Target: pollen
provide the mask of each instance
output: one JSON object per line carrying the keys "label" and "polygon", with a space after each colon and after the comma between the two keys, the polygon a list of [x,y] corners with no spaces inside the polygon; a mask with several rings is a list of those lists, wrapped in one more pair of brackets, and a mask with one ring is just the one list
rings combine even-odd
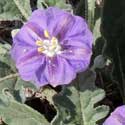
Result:
{"label": "pollen", "polygon": [[38,47],[37,50],[39,53],[44,53],[42,52],[46,50],[42,47]]}
{"label": "pollen", "polygon": [[43,42],[39,40],[37,40],[36,43],[37,46],[43,46]]}
{"label": "pollen", "polygon": [[47,38],[51,37],[50,36],[49,32],[46,30],[44,30],[44,36]]}
{"label": "pollen", "polygon": [[38,40],[36,42],[37,48],[38,46],[37,51],[41,54],[42,53],[48,56],[48,57],[52,57],[56,55],[56,54],[60,54],[61,52],[61,47],[57,38],[53,36],[53,37],[48,39]]}
{"label": "pollen", "polygon": [[56,37],[52,37],[51,41],[53,45],[57,44],[58,41]]}
{"label": "pollen", "polygon": [[58,42],[57,38],[53,37],[52,36],[51,43],[52,44],[51,47],[53,49],[55,49],[58,43]]}

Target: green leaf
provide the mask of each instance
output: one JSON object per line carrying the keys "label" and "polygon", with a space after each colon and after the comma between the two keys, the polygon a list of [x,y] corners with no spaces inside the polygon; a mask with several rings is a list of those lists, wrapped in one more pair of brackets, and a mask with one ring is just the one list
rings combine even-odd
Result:
{"label": "green leaf", "polygon": [[56,6],[60,8],[65,10],[70,11],[72,10],[72,8],[70,4],[66,4],[65,0],[56,0],[54,7],[55,6]]}
{"label": "green leaf", "polygon": [[[1,64],[1,67],[4,70],[4,68],[6,69],[6,67],[4,67],[4,65],[6,65],[11,68],[11,71],[16,72],[16,68],[14,62],[12,60],[10,55],[10,49],[12,48],[11,47],[8,43],[7,44],[0,44],[0,63],[4,63],[3,67],[2,67],[2,64]],[[0,70],[1,73],[3,73],[3,71],[2,70]],[[6,70],[5,71],[6,71]],[[5,75],[6,75],[6,74]]]}
{"label": "green leaf", "polygon": [[36,86],[32,83],[27,81],[22,80],[20,77],[18,77],[16,82],[15,85],[14,89],[13,94],[16,100],[22,103],[24,103],[26,100],[26,96],[25,89],[27,88],[32,90],[33,92],[37,90]]}
{"label": "green leaf", "polygon": [[20,77],[18,77],[16,87],[15,85],[15,89],[18,89],[16,90],[21,89],[22,85],[24,88],[31,88],[35,90],[36,90],[36,86],[32,83],[27,81],[22,80]]}
{"label": "green leaf", "polygon": [[30,1],[31,0],[21,0],[23,1],[15,0],[1,0],[0,3],[0,20],[20,20],[25,19],[26,21],[31,14]]}
{"label": "green leaf", "polygon": [[[5,77],[3,76],[10,75],[12,73],[14,73],[9,65],[6,64],[10,62],[7,62],[10,60],[6,61],[8,60],[4,57],[5,56],[0,54],[0,77]],[[6,63],[5,64],[5,62],[6,62]]]}
{"label": "green leaf", "polygon": [[3,78],[0,78],[0,93],[2,93],[2,91],[4,88],[9,89],[12,93],[14,91],[14,87],[16,83],[17,79],[17,77],[13,75],[8,75],[12,77],[11,78],[7,78],[7,76]]}
{"label": "green leaf", "polygon": [[30,0],[20,0],[22,1],[17,0],[13,0],[20,12],[21,12],[22,16],[25,16],[23,17],[27,20],[31,14],[32,13],[30,5]]}
{"label": "green leaf", "polygon": [[101,37],[100,29],[101,23],[101,18],[100,18],[96,20],[93,30],[94,42],[94,46],[96,44],[96,40],[100,37]]}
{"label": "green leaf", "polygon": [[[0,54],[4,54],[8,53],[9,49],[10,51],[11,46],[8,44],[1,44],[0,42]],[[1,60],[1,59],[0,58],[0,60]]]}
{"label": "green leaf", "polygon": [[96,8],[95,4],[95,0],[85,0],[87,5],[85,5],[88,13],[87,12],[88,23],[91,29],[93,30],[94,24],[95,19],[94,21],[95,18],[95,6]]}
{"label": "green leaf", "polygon": [[55,90],[48,86],[44,86],[46,87],[43,87],[40,89],[40,93],[42,97],[47,99],[48,100],[50,104],[54,105],[53,99],[52,99],[55,94],[56,96],[57,92]]}
{"label": "green leaf", "polygon": [[68,125],[97,125],[96,122],[101,119],[105,117],[108,113],[109,112],[109,108],[108,107],[103,105],[101,106],[96,106],[95,108],[95,104],[97,103],[105,97],[105,91],[94,86],[95,77],[95,73],[92,71],[89,70],[84,73],[80,74],[76,80],[70,85],[65,88],[64,89],[59,95],[57,95],[53,98],[58,111],[56,117],[53,119],[52,124],[53,125],[61,125],[59,124]]}
{"label": "green leaf", "polygon": [[16,83],[16,77],[12,74],[15,74],[12,67],[11,68],[12,63],[12,59],[11,61],[9,53],[10,45],[8,44],[0,44],[0,93],[1,93],[3,88],[7,88],[11,90],[9,91],[12,91],[14,86],[15,81]]}
{"label": "green leaf", "polygon": [[45,118],[39,113],[31,108],[24,104],[19,103],[12,98],[10,98],[6,93],[6,96],[4,92],[3,94],[0,94],[0,115],[6,124],[11,125],[47,125],[49,124]]}
{"label": "green leaf", "polygon": [[43,9],[44,8],[43,5],[47,7],[51,6],[55,6],[65,10],[70,11],[72,10],[72,8],[70,4],[67,4],[65,0],[38,0],[37,3],[38,8],[42,8]]}
{"label": "green leaf", "polygon": [[12,0],[11,1],[9,0],[1,0],[0,3],[0,20],[15,20],[23,18],[22,17],[21,13],[20,12],[17,8],[15,4]]}
{"label": "green leaf", "polygon": [[11,121],[12,122],[8,124],[11,125],[44,125],[44,123],[41,123],[37,121],[36,120],[31,118],[32,119],[22,119],[18,118],[18,119],[13,118]]}

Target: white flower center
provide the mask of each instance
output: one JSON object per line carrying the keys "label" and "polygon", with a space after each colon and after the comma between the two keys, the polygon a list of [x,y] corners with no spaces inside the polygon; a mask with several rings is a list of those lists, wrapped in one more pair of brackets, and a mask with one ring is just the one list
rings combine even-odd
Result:
{"label": "white flower center", "polygon": [[36,41],[36,45],[38,46],[38,49],[37,49],[39,53],[43,53],[50,57],[52,57],[56,55],[56,54],[60,54],[61,52],[61,46],[60,46],[57,38],[53,37],[51,38],[53,39],[48,40],[50,39],[46,39],[42,41],[43,40],[40,40]]}

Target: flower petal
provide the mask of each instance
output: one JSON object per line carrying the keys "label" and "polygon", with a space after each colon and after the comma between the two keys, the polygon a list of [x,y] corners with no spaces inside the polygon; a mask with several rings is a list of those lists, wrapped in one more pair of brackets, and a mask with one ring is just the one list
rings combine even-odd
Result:
{"label": "flower petal", "polygon": [[[27,24],[23,26],[13,39],[14,44],[15,43],[19,43],[20,45],[20,43],[24,45],[25,47],[25,45],[29,46],[33,46],[31,47],[36,46],[35,44],[36,40],[41,39],[36,32],[35,32],[30,28],[28,24]],[[33,23],[32,26],[33,28]]]}
{"label": "flower petal", "polygon": [[36,83],[36,84],[38,87],[43,86],[47,84],[49,84],[49,82],[45,73],[46,67],[46,62],[44,59],[44,63],[43,61],[42,65],[40,65],[40,68],[39,66],[35,72],[35,75],[34,80]]}
{"label": "flower petal", "polygon": [[109,117],[103,124],[104,125],[124,125],[118,121],[118,120],[113,117]]}
{"label": "flower petal", "polygon": [[31,62],[34,61],[36,61],[34,60],[40,57],[41,57],[41,53],[40,55],[37,51],[37,49],[33,49],[28,52],[24,54],[26,55],[24,55],[19,57],[17,62],[16,63],[18,68],[18,66],[22,66],[30,62],[31,60]]}
{"label": "flower petal", "polygon": [[46,14],[46,10],[38,9],[34,11],[33,12],[28,22],[29,22],[33,23],[39,26],[39,28],[43,30],[47,28],[47,23],[48,19]]}
{"label": "flower petal", "polygon": [[49,31],[51,35],[54,36],[60,35],[60,37],[63,37],[66,33],[68,30],[69,29],[72,27],[73,23],[73,19],[74,19],[72,15],[66,12],[55,7],[49,7],[48,9],[44,10],[39,9],[35,11],[34,11],[29,21],[30,22],[32,22],[38,25],[39,25],[39,27],[43,30],[48,30],[48,33]]}
{"label": "flower petal", "polygon": [[87,45],[91,48],[92,48],[93,36],[91,31],[90,31],[86,22],[83,18],[76,16],[74,16],[75,22],[70,31],[69,33],[68,31],[65,37],[61,42],[62,44],[65,43],[63,44],[67,43],[68,45],[77,46],[78,44],[82,44],[83,43]]}
{"label": "flower petal", "polygon": [[66,13],[59,14],[61,15],[57,18],[60,18],[58,20],[56,19],[58,21],[55,26],[54,28],[53,26],[53,31],[52,31],[54,36],[58,38],[60,42],[61,40],[62,42],[62,38],[63,40],[67,34],[68,31],[69,33],[74,24],[74,20],[73,16],[68,13],[64,12]]}
{"label": "flower petal", "polygon": [[69,61],[69,62],[73,68],[75,72],[78,72],[76,73],[81,72],[82,72],[86,70],[88,67],[90,63],[90,61],[88,60],[83,60],[85,61],[78,60],[76,61],[72,60],[74,61]]}
{"label": "flower petal", "polygon": [[68,60],[68,61],[75,71],[76,72],[80,72],[84,71],[88,68],[90,61],[91,55],[92,53],[90,48],[84,45],[84,46],[83,48],[77,47],[68,47],[70,48],[66,47],[68,48],[59,55],[59,56],[64,58]]}
{"label": "flower petal", "polygon": [[29,80],[34,80],[35,75],[35,71],[43,64],[44,60],[44,55],[38,55],[38,53],[34,50],[29,52],[24,56],[19,58],[17,63],[16,64],[17,69],[18,67],[19,73],[21,76],[21,78],[28,81]]}
{"label": "flower petal", "polygon": [[25,55],[26,53],[33,49],[33,47],[26,44],[26,45],[22,42],[16,42],[15,40],[15,43],[13,43],[11,51],[11,56],[16,63],[17,61],[20,57],[26,56]]}
{"label": "flower petal", "polygon": [[123,116],[125,120],[125,115],[122,114],[124,114],[125,114],[125,105],[119,107],[111,114],[118,114],[122,116],[123,115]]}
{"label": "flower petal", "polygon": [[[89,29],[88,28],[86,23],[82,18],[72,15],[69,13],[54,7],[50,7],[45,10],[39,9],[33,12],[31,17],[29,20],[21,29],[16,35],[13,39],[13,46],[11,52],[12,57],[15,61],[20,74],[22,78],[22,79],[30,81],[31,80],[35,81],[37,86],[42,86],[48,84],[52,84],[50,85],[55,86],[65,84],[69,84],[76,76],[76,72],[84,71],[88,66],[90,61],[92,45],[92,35]],[[42,54],[37,51],[38,46],[36,45],[36,41],[43,41],[47,40],[47,39],[51,41],[51,38],[54,38],[55,36],[58,40],[60,45],[57,45],[60,47],[55,50],[56,51],[55,55],[52,56],[54,57],[48,57],[47,53]]]}
{"label": "flower petal", "polygon": [[65,84],[69,84],[76,76],[76,74],[74,70],[68,62],[69,61],[67,61],[64,59],[59,57],[55,57],[52,61],[51,59],[51,63],[48,65],[47,63],[47,67],[45,73],[46,71],[46,76],[50,76],[48,78],[50,84],[55,87],[55,86]]}
{"label": "flower petal", "polygon": [[104,125],[125,125],[125,114],[124,116],[125,112],[125,105],[121,106],[119,106],[119,107],[115,109],[115,111],[111,113],[111,115],[107,118],[103,124]]}
{"label": "flower petal", "polygon": [[83,61],[87,59],[90,59],[91,55],[92,54],[91,49],[84,45],[84,47],[79,48],[81,47],[69,47],[71,46],[68,47],[63,51],[62,52],[60,55],[60,56],[65,58],[69,60],[83,60]]}
{"label": "flower petal", "polygon": [[32,32],[30,33],[33,33],[35,38],[35,39],[40,40],[46,38],[44,37],[44,33],[43,29],[40,28],[38,24],[31,22],[27,22],[29,23],[25,24]]}

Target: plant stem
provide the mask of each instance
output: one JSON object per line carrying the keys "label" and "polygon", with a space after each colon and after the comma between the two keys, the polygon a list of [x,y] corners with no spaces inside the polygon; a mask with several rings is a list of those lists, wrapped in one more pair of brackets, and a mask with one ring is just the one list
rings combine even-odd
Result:
{"label": "plant stem", "polygon": [[20,75],[17,73],[14,74],[11,74],[7,76],[0,78],[0,83],[4,81],[5,80],[17,77]]}

